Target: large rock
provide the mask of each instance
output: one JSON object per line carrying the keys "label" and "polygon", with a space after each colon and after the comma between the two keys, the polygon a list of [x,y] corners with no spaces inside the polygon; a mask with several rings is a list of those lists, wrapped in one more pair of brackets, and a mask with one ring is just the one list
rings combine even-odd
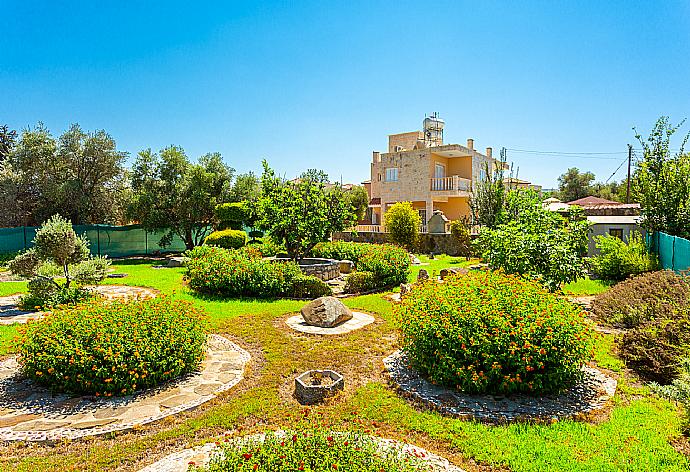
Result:
{"label": "large rock", "polygon": [[339,262],[339,267],[340,273],[344,274],[348,274],[352,272],[355,268],[355,264],[351,261],[347,260],[342,260],[340,261]]}
{"label": "large rock", "polygon": [[326,328],[334,327],[353,318],[352,312],[337,298],[328,296],[321,297],[310,302],[301,309],[301,314],[306,323],[310,325]]}
{"label": "large rock", "polygon": [[424,269],[420,269],[419,273],[418,274],[417,280],[421,282],[422,281],[429,280],[429,275],[428,271]]}
{"label": "large rock", "polygon": [[190,258],[184,257],[172,257],[170,258],[169,258],[167,263],[167,267],[172,268],[183,267],[189,259]]}
{"label": "large rock", "polygon": [[468,269],[463,268],[459,268],[451,267],[449,268],[445,268],[440,271],[440,274],[441,280],[445,280],[448,276],[453,275],[465,275],[469,272]]}

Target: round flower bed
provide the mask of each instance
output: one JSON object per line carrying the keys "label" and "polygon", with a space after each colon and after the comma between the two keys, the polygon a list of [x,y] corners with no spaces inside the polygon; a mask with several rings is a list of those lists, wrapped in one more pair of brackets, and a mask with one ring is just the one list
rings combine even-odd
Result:
{"label": "round flower bed", "polygon": [[402,448],[387,444],[370,436],[356,433],[335,433],[319,428],[310,428],[290,433],[262,435],[228,442],[222,447],[222,454],[215,454],[206,468],[200,469],[209,472],[234,471],[262,471],[275,472],[300,471],[323,472],[329,471],[376,472],[411,472],[431,469],[421,454],[402,450]]}
{"label": "round flower bed", "polygon": [[54,391],[76,394],[93,394],[100,396],[126,395],[138,390],[152,387],[173,379],[198,368],[205,355],[205,316],[189,302],[163,298],[132,302],[96,301],[88,304],[58,309],[41,321],[27,324],[23,329],[19,347],[22,371],[26,376]]}
{"label": "round flower bed", "polygon": [[430,281],[415,286],[394,309],[397,321],[402,332],[402,345],[413,366],[433,382],[457,388],[466,393],[552,393],[561,391],[573,385],[580,378],[582,365],[591,357],[593,331],[582,310],[569,302],[549,293],[536,283],[498,272],[487,271],[449,277],[442,283]]}

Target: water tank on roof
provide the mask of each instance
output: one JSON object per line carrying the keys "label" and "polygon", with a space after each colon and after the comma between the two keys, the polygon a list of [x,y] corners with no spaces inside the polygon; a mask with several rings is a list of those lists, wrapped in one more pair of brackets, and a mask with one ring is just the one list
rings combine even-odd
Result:
{"label": "water tank on roof", "polygon": [[444,120],[440,119],[437,112],[435,112],[430,116],[426,117],[423,122],[423,126],[424,140],[431,146],[439,145],[443,144],[443,131],[445,124]]}

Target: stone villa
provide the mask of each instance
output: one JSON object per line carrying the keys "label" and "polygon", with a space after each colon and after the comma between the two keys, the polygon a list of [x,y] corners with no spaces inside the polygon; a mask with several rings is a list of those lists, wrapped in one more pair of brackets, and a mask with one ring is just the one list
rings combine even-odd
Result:
{"label": "stone villa", "polygon": [[473,183],[484,178],[487,163],[491,172],[501,162],[492,157],[492,147],[487,147],[484,153],[475,150],[473,139],[468,139],[466,145],[443,143],[444,122],[435,114],[423,120],[423,130],[389,135],[387,153],[374,151],[371,166],[371,179],[363,183],[368,191],[370,199],[366,222],[372,226],[371,231],[378,231],[387,208],[397,202],[411,202],[420,215],[425,225],[435,210],[441,210],[449,220],[470,218],[470,196]]}

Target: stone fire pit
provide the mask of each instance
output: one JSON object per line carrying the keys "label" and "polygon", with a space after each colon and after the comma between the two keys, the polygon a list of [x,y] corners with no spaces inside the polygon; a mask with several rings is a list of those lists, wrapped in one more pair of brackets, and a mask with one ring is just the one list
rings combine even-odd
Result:
{"label": "stone fire pit", "polygon": [[[332,259],[318,258],[305,258],[298,261],[299,268],[304,275],[314,276],[324,281],[332,280],[340,276],[340,262]],[[277,256],[272,258],[267,258],[270,260],[281,262],[291,261],[293,259],[281,256]]]}
{"label": "stone fire pit", "polygon": [[302,374],[295,379],[295,395],[298,401],[304,405],[309,405],[322,402],[326,398],[343,389],[344,385],[344,379],[342,375],[332,370],[311,370]]}

